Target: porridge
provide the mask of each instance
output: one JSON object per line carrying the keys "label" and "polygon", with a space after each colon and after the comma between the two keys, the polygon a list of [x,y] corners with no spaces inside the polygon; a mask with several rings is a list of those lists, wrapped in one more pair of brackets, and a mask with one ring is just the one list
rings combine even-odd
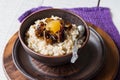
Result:
{"label": "porridge", "polygon": [[[73,24],[69,22],[65,21],[61,18],[56,16],[50,16],[52,17],[42,19],[40,20],[36,20],[34,24],[30,26],[30,27],[26,33],[25,36],[26,34],[26,42],[28,47],[39,54],[45,55],[48,56],[59,56],[69,54],[73,52],[73,50],[75,42],[79,36],[80,34],[80,33],[76,24]],[[80,48],[84,41],[85,37],[84,37],[78,42],[80,43],[76,45],[78,49],[79,48]]]}

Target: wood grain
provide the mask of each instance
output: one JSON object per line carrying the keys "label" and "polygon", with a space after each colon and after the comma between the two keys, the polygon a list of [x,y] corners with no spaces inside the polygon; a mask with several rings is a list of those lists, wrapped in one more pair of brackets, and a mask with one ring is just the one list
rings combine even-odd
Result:
{"label": "wood grain", "polygon": [[[94,79],[95,80],[113,80],[115,77],[118,69],[119,63],[119,53],[117,48],[113,41],[109,36],[108,34],[107,34],[102,30],[98,27],[96,27],[96,26],[89,23],[88,24],[88,25],[94,28],[102,37],[107,47],[106,51],[106,55],[105,62],[104,66],[100,73],[98,73]],[[24,75],[19,72],[19,71],[15,66],[12,59],[12,48],[14,44],[14,43],[18,37],[18,33],[15,33],[12,37],[8,42],[5,48],[3,56],[3,63],[4,71],[8,80],[28,80]]]}
{"label": "wood grain", "polygon": [[7,75],[8,80],[27,80],[27,78],[26,78],[18,71],[13,62],[12,57],[12,50],[14,43],[18,36],[18,33],[15,33],[12,37],[8,42],[4,51],[3,60],[3,65],[5,73],[6,77]]}

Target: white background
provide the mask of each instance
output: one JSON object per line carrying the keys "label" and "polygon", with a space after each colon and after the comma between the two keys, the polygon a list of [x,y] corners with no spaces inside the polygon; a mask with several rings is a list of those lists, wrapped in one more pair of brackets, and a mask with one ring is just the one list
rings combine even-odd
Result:
{"label": "white background", "polygon": [[[35,7],[42,5],[43,6],[51,6],[57,8],[65,8],[82,7],[95,7],[97,5],[97,1],[99,0],[43,0],[45,1],[39,0],[0,0],[0,80],[6,80],[6,77],[5,77],[2,65],[3,64],[2,62],[3,54],[5,46],[10,38],[14,33],[18,31],[20,23],[19,23],[17,19],[21,14],[27,10],[32,8]],[[120,7],[119,9],[120,5],[120,0],[101,0],[101,2],[100,6],[107,7],[109,7],[111,11],[112,15],[113,21],[119,32],[120,32]]]}

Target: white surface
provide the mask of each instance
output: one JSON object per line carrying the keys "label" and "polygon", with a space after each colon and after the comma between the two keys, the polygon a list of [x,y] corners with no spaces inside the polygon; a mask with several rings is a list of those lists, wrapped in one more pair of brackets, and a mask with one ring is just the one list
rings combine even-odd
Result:
{"label": "white surface", "polygon": [[[3,71],[2,62],[2,58],[4,49],[6,44],[12,35],[17,31],[18,31],[20,23],[17,20],[18,17],[25,11],[34,7],[36,7],[42,4],[44,6],[51,6],[57,8],[62,8],[66,7],[64,8],[80,7],[95,7],[97,4],[97,0],[44,0],[44,2],[41,1],[43,0],[0,0],[0,80],[6,80],[6,78]],[[109,7],[111,9],[113,21],[115,25],[119,31],[120,33],[120,10],[119,6],[120,0],[101,0],[101,4],[100,5],[105,7]]]}

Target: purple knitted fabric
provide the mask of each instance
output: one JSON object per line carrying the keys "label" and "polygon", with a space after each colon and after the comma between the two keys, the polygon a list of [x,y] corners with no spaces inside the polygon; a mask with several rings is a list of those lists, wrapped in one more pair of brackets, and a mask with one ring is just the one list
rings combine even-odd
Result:
{"label": "purple knitted fabric", "polygon": [[[111,14],[109,8],[103,7],[98,7],[100,8],[96,7],[92,7],[94,8],[63,8],[69,10],[77,14],[82,17],[85,21],[89,22],[97,26],[98,26],[110,35],[110,36],[114,41],[117,47],[118,47],[119,52],[120,54],[120,37],[119,33],[116,28],[112,21]],[[47,7],[41,6],[43,7],[34,8],[25,12],[25,13],[20,16],[18,20],[21,22],[22,22],[24,18],[31,14],[32,12],[45,9],[50,8],[52,7]],[[116,80],[120,80],[120,71],[119,69],[117,76],[116,75]]]}

